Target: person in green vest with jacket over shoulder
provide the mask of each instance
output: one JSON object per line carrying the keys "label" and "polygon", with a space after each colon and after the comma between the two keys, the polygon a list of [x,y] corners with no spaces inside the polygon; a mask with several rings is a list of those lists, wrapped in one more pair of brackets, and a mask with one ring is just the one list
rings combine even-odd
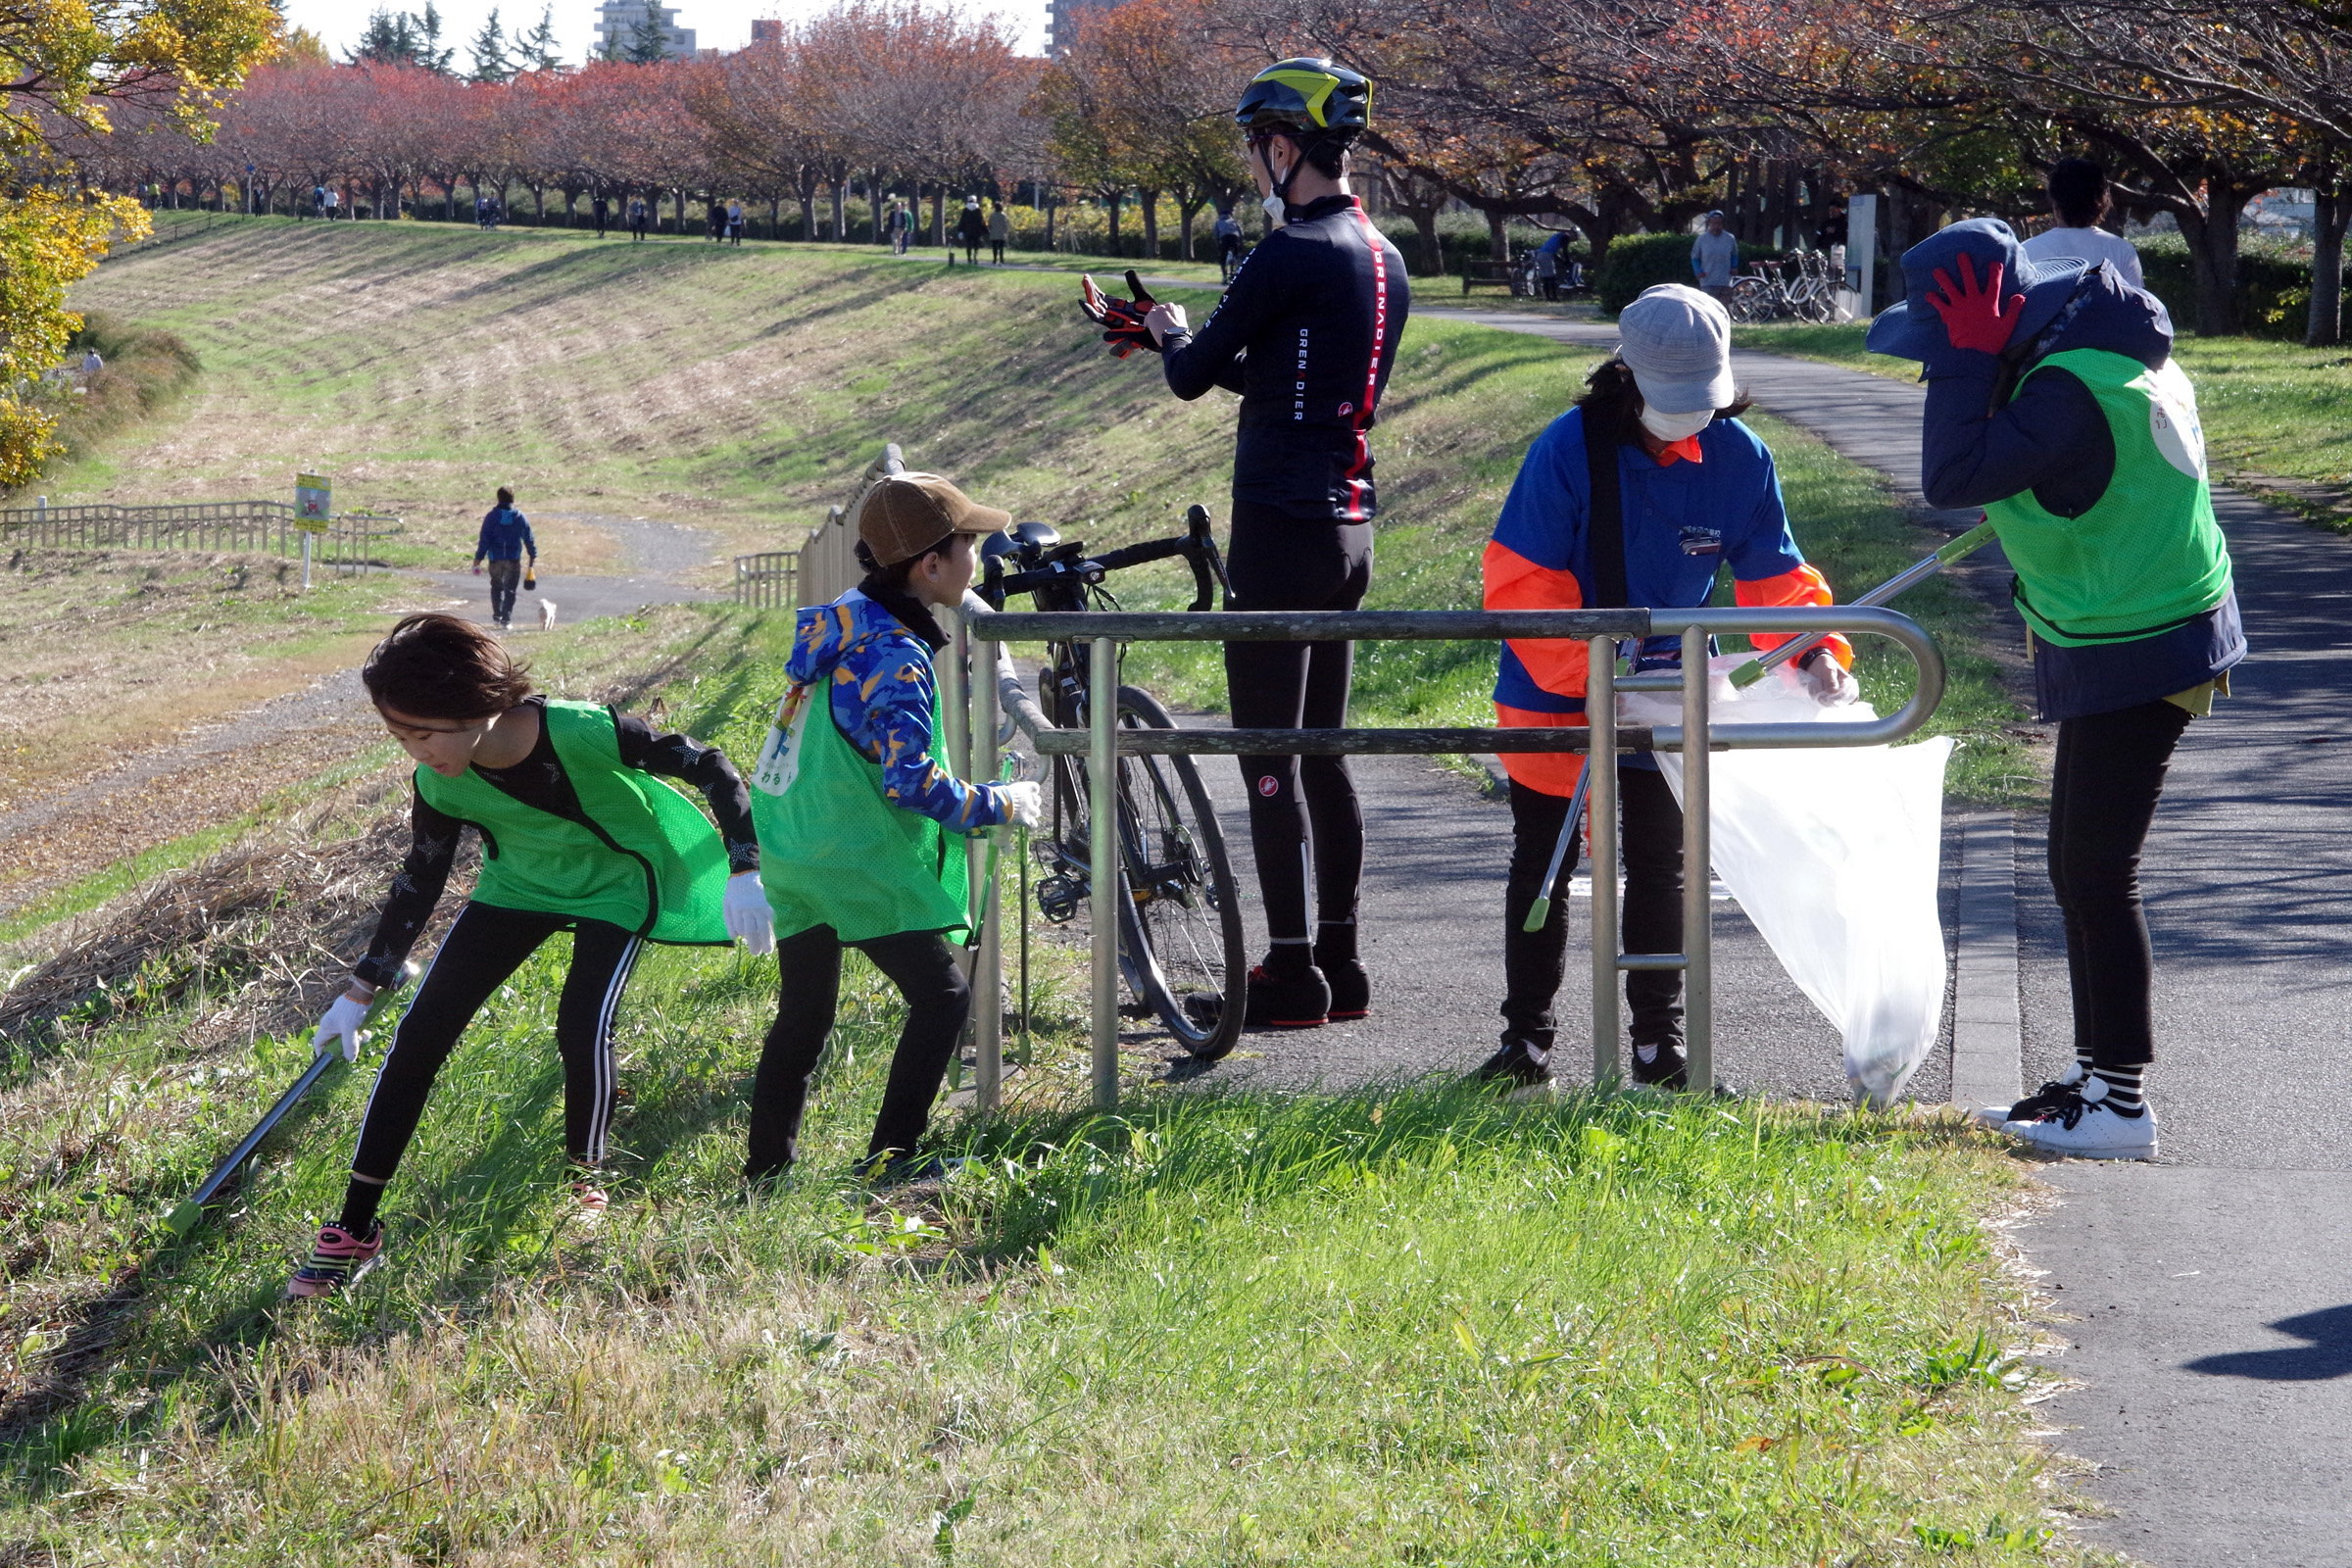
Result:
{"label": "person in green vest with jacket over shoulder", "polygon": [[981,538],[1004,530],[1010,514],[976,504],[942,476],[908,472],[883,479],[868,493],[858,514],[860,584],[828,606],[800,611],[784,695],[753,777],[752,804],[777,941],[781,1002],[755,1078],[746,1179],[759,1184],[795,1163],[810,1081],[834,1024],[843,948],[858,947],[901,993],[907,1008],[864,1165],[886,1179],[918,1178],[945,1169],[916,1152],[972,1000],[956,949],[969,919],[964,836],[983,827],[1040,820],[1041,788],[1033,782],[972,783],[956,778],[931,752],[940,724],[933,660],[949,644],[932,612],[965,603]]}
{"label": "person in green vest with jacket over shoulder", "polygon": [[[592,1216],[608,1203],[599,1179],[617,1093],[612,1020],[644,943],[719,946],[741,938],[756,955],[773,944],[747,790],[723,753],[597,705],[535,696],[525,671],[488,630],[445,613],[402,619],[363,665],[362,679],[387,728],[414,760],[413,846],[393,884],[369,948],[316,1032],[316,1051],[339,1038],[347,1059],[357,1059],[361,1025],[378,989],[394,983],[443,892],[463,829],[478,834],[483,858],[473,893],[448,932],[397,1028],[367,1106],[342,1212],[319,1229],[313,1251],[288,1284],[289,1297],[334,1295],[375,1261],[384,1242],[377,1204],[418,1124],[437,1073],[479,1008],[549,937],[569,930],[572,957],[557,1007],[556,1041],[564,1070],[565,1139],[577,1203]],[[686,780],[708,801],[719,827],[657,775]]]}
{"label": "person in green vest with jacket over shoulder", "polygon": [[2024,1101],[1977,1113],[2032,1146],[2080,1157],[2151,1158],[2157,1151],[2157,1119],[2141,1089],[2153,1054],[2152,951],[2136,871],[2173,751],[2193,717],[2207,716],[2246,652],[2227,547],[2212,507],[2193,387],[2171,358],[2173,332],[2165,306],[2106,264],[2070,257],[2032,261],[2005,222],[1979,218],[1943,229],[1903,256],[1907,299],[1873,320],[1870,349],[1922,362],[1929,387],[1923,426],[1923,491],[1933,507],[1984,507],[2016,572],[2011,595],[2025,625],[2041,718],[2058,726],[2048,835],[2048,868],[2067,938],[2076,1063]]}

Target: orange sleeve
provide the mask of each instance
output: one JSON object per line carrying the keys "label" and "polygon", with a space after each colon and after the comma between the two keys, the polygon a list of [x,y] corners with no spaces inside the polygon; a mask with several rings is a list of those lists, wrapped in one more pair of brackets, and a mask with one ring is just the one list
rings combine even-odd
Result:
{"label": "orange sleeve", "polygon": [[[1489,542],[1483,557],[1484,608],[1491,610],[1574,610],[1583,608],[1581,585],[1570,569],[1540,567],[1498,542]],[[1587,645],[1577,639],[1513,639],[1507,644],[1529,675],[1540,687],[1560,697],[1582,699],[1586,690],[1588,659]]]}
{"label": "orange sleeve", "polygon": [[[1508,777],[1537,792],[1561,797],[1573,796],[1587,759],[1580,753],[1537,753],[1503,752],[1497,755]],[[1587,721],[1581,717],[1530,711],[1496,703],[1495,707],[1497,727],[1579,727]]]}
{"label": "orange sleeve", "polygon": [[[1826,607],[1835,603],[1831,589],[1818,569],[1809,564],[1798,564],[1793,570],[1767,578],[1735,582],[1736,602],[1741,607],[1762,608],[1794,607]],[[1833,634],[1822,641],[1843,667],[1852,667],[1853,652],[1846,637]],[[1770,652],[1788,640],[1788,634],[1757,634],[1751,639],[1758,652]]]}

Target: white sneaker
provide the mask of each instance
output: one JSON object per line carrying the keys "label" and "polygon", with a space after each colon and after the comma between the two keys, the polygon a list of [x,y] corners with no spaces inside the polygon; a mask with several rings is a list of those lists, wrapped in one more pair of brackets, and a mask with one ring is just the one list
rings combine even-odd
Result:
{"label": "white sneaker", "polygon": [[2044,1083],[2034,1093],[2012,1103],[1980,1107],[1970,1113],[1971,1119],[1984,1126],[1998,1130],[2010,1121],[2030,1121],[2058,1106],[2088,1077],[2089,1069],[2078,1060],[2070,1062],[2059,1078]]}
{"label": "white sneaker", "polygon": [[2108,1084],[2094,1075],[2060,1104],[2032,1119],[2007,1121],[2000,1130],[2045,1152],[2065,1156],[2103,1159],[2150,1159],[2158,1152],[2157,1119],[2151,1106],[2134,1116],[2122,1115],[2106,1105]]}

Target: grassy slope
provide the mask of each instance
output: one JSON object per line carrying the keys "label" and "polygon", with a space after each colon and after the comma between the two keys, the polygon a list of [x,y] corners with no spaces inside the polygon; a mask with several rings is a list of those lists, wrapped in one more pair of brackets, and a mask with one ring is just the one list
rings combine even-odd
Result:
{"label": "grassy slope", "polygon": [[[2352,427],[2342,412],[2352,403],[2352,357],[2339,348],[2312,349],[2267,339],[2184,337],[2177,341],[2175,356],[2197,389],[2199,413],[2215,471],[2337,531],[2352,530]],[[1904,380],[1916,379],[1917,365],[1870,353],[1862,347],[1863,325],[1780,325],[1737,328],[1738,346],[1792,355]],[[2264,483],[2265,479],[2291,481],[2287,488]]]}
{"label": "grassy slope", "polygon": [[[2007,1388],[2020,1303],[1976,1223],[2012,1192],[2009,1164],[1958,1126],[1632,1100],[1521,1106],[1436,1091],[1282,1100],[1144,1092],[1108,1124],[1049,1108],[1083,1080],[1070,989],[1056,976],[1029,1111],[949,1133],[984,1162],[946,1191],[869,1202],[844,1177],[874,1108],[895,1008],[857,962],[798,1180],[749,1206],[735,1195],[745,1083],[772,997],[773,961],[661,950],[642,966],[622,1021],[624,1166],[612,1214],[593,1232],[564,1219],[559,1073],[545,1046],[561,944],[495,999],[451,1065],[387,1205],[395,1261],[351,1299],[290,1310],[271,1298],[314,1215],[333,1204],[363,1097],[353,1074],[335,1074],[218,1228],[150,1255],[151,1220],[308,1054],[299,1036],[191,1054],[188,1006],[124,1011],[0,1085],[0,1180],[12,1411],[60,1346],[83,1348],[86,1389],[12,1432],[0,1539],[101,1561],[894,1562],[1689,1563],[2077,1559],[2044,1530],[2062,1501]],[[660,628],[662,645],[697,660],[663,694],[697,733],[749,750],[783,627],[704,610]]]}

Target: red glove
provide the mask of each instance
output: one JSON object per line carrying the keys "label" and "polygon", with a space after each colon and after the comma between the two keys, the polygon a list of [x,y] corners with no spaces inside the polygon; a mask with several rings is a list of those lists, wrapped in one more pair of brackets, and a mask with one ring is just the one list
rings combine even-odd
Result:
{"label": "red glove", "polygon": [[1939,269],[1934,274],[1941,294],[1930,293],[1927,301],[1942,318],[1953,347],[1997,354],[2005,349],[2015,329],[2025,298],[2021,292],[2002,297],[2003,264],[1990,263],[1983,288],[1978,286],[1971,257],[1964,253],[1958,258],[1963,283],[1956,288],[1948,273]]}
{"label": "red glove", "polygon": [[1128,300],[1102,294],[1090,274],[1082,274],[1082,307],[1090,319],[1105,328],[1102,338],[1113,358],[1124,360],[1139,348],[1164,352],[1146,325],[1145,318],[1157,303],[1142,285],[1135,270],[1129,270],[1125,276],[1135,298]]}

